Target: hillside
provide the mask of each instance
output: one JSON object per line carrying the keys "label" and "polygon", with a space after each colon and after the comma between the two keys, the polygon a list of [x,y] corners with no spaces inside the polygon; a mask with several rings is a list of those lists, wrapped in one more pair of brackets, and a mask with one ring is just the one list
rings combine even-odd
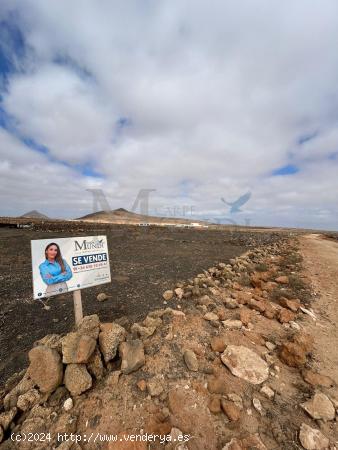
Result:
{"label": "hillside", "polygon": [[193,219],[187,219],[172,217],[159,217],[139,214],[137,213],[131,212],[123,208],[119,208],[109,212],[105,211],[101,211],[94,213],[92,213],[76,219],[76,220],[96,222],[107,223],[135,223],[162,224],[189,224],[193,223],[206,224],[206,222],[200,221]]}

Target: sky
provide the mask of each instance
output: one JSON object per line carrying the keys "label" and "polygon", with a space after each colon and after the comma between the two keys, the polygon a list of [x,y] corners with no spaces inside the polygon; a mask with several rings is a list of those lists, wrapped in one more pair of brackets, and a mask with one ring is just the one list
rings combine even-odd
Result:
{"label": "sky", "polygon": [[[53,218],[74,218],[93,212],[93,189],[101,191],[112,209],[122,207],[131,210],[140,191],[149,189],[148,214],[191,217],[224,223],[315,228],[338,230],[338,2],[334,0],[241,0],[213,0],[209,2],[198,0],[99,0],[48,1],[42,0],[0,0],[0,215],[16,216],[35,209]],[[230,205],[248,193],[246,202],[237,208]]]}

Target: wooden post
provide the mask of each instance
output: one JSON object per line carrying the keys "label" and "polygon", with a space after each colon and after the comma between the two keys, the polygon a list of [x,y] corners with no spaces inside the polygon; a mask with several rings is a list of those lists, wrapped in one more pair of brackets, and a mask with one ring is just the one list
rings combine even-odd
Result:
{"label": "wooden post", "polygon": [[81,321],[83,317],[82,305],[81,294],[81,290],[76,290],[74,291],[73,292],[74,309],[75,317],[75,325],[78,326]]}

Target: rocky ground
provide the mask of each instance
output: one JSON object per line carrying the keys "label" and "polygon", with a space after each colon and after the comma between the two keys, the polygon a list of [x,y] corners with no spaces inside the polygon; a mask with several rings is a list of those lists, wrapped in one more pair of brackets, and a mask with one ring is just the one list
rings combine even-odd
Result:
{"label": "rocky ground", "polygon": [[[124,317],[108,323],[93,314],[86,317],[72,333],[50,335],[35,343],[29,354],[29,368],[9,380],[3,393],[0,427],[1,449],[125,449],[235,450],[252,449],[338,449],[337,331],[335,326],[338,313],[335,301],[337,297],[337,267],[338,245],[317,235],[295,238],[282,238],[263,246],[257,246],[228,262],[220,262],[188,279],[175,283],[163,292],[161,308],[152,309],[143,320],[133,321]],[[79,442],[59,440],[64,433],[73,433]],[[104,440],[116,435],[118,443]],[[136,434],[138,442],[126,441]],[[27,437],[19,443],[12,442],[16,438]],[[156,436],[156,442],[148,442]]]}
{"label": "rocky ground", "polygon": [[[113,321],[125,315],[134,321],[144,319],[147,313],[158,306],[163,291],[175,283],[190,277],[195,273],[222,260],[227,261],[254,246],[274,242],[280,237],[278,232],[247,232],[235,231],[178,229],[159,227],[143,227],[72,222],[34,221],[34,229],[21,229],[2,227],[0,220],[0,388],[10,375],[28,365],[27,353],[35,341],[50,333],[65,333],[71,330],[74,320],[72,293],[49,299],[46,308],[39,302],[32,299],[31,255],[30,240],[37,239],[51,239],[55,237],[106,235],[108,242],[112,282],[106,285],[82,290],[82,298],[83,308],[86,315],[97,313],[102,321]],[[96,295],[102,291],[109,296],[109,300],[102,303],[96,302]]]}

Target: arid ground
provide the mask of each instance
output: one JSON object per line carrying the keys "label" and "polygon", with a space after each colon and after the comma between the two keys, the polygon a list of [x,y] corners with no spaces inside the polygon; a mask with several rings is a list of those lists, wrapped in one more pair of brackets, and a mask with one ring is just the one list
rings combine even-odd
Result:
{"label": "arid ground", "polygon": [[[0,227],[0,324],[1,328],[0,347],[0,386],[11,374],[27,366],[27,350],[31,348],[33,342],[47,334],[69,332],[74,322],[72,293],[49,299],[47,305],[51,307],[47,311],[40,302],[32,300],[32,286],[30,240],[72,236],[88,236],[100,234],[107,234],[109,248],[112,283],[82,291],[82,296],[84,315],[97,313],[102,321],[111,321],[126,315],[132,322],[145,317],[148,312],[162,305],[161,293],[180,280],[187,279],[203,269],[221,261],[227,263],[229,259],[241,254],[252,246],[271,242],[279,238],[279,234],[275,232],[263,232],[180,229],[157,227],[141,227],[122,225],[59,222],[53,223],[37,223],[33,230]],[[97,302],[96,295],[103,291],[111,297],[104,303]]]}

